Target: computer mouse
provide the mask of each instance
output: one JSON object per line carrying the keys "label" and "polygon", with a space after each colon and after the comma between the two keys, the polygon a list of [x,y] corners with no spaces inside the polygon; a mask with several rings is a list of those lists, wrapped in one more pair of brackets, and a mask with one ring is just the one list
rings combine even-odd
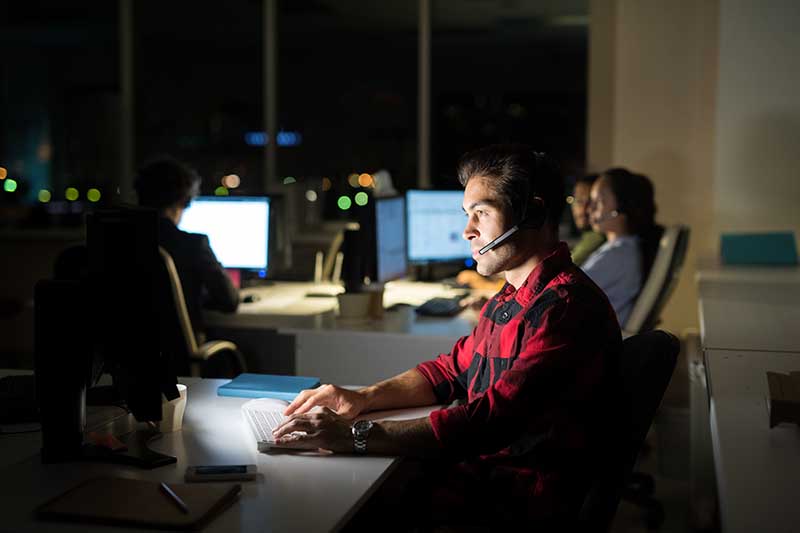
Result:
{"label": "computer mouse", "polygon": [[243,303],[253,303],[257,302],[261,299],[258,295],[254,294],[248,294],[243,297],[242,300]]}

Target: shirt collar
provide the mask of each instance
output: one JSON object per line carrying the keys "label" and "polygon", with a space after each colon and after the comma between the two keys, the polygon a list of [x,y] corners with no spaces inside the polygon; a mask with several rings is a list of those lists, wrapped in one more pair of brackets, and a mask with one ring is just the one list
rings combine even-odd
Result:
{"label": "shirt collar", "polygon": [[505,300],[516,293],[516,299],[523,304],[528,302],[540,294],[549,283],[554,278],[572,264],[569,248],[566,243],[560,242],[553,251],[540,262],[531,272],[518,290],[515,291],[514,286],[507,282],[501,291],[500,297]]}

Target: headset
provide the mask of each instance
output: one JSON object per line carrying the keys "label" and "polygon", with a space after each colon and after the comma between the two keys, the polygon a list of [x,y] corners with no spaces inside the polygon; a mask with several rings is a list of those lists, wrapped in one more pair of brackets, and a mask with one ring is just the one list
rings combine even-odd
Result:
{"label": "headset", "polygon": [[599,218],[591,221],[594,223],[599,224],[615,218],[622,214],[622,211],[618,210],[613,210],[605,215]]}
{"label": "headset", "polygon": [[[520,221],[509,229],[480,249],[477,254],[483,255],[502,244],[521,229],[525,228],[534,229],[539,229],[544,225],[547,213],[545,204],[541,198],[537,197],[533,197],[532,201],[527,202],[523,207],[523,215]],[[544,159],[544,153],[534,151],[533,155],[535,159],[535,166],[539,167],[542,163]],[[531,185],[528,181],[528,189]]]}

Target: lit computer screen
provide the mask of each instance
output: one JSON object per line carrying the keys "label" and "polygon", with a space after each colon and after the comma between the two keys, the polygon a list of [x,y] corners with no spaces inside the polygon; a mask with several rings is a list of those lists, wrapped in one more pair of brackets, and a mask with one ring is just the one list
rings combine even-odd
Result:
{"label": "lit computer screen", "polygon": [[462,206],[464,191],[412,190],[407,192],[406,196],[408,239],[408,259],[413,262],[445,261],[471,258],[470,245],[462,236],[466,221]]}
{"label": "lit computer screen", "polygon": [[403,197],[377,199],[375,203],[375,224],[377,281],[384,282],[406,276],[407,265],[406,254],[405,202]]}
{"label": "lit computer screen", "polygon": [[199,197],[194,199],[184,213],[179,225],[180,230],[207,235],[212,249],[217,258],[224,267],[266,271],[268,263],[269,233],[269,197]]}

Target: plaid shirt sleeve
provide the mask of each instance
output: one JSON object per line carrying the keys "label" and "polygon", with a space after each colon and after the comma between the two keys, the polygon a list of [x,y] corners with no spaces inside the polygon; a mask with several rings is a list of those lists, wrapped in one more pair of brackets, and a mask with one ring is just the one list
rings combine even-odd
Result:
{"label": "plaid shirt sleeve", "polygon": [[434,360],[422,363],[416,368],[431,384],[439,404],[448,404],[457,399],[467,398],[467,376],[466,371],[469,366],[473,351],[475,331],[471,335],[462,337],[458,340],[449,354],[441,354]]}
{"label": "plaid shirt sleeve", "polygon": [[[570,434],[569,427],[575,420],[575,407],[591,401],[602,380],[606,355],[620,339],[618,326],[608,305],[598,305],[597,296],[585,284],[551,287],[542,293],[522,315],[505,326],[516,340],[517,356],[510,356],[507,351],[502,357],[513,357],[510,367],[480,393],[472,396],[467,404],[432,412],[430,418],[435,436],[442,446],[456,455],[469,456],[495,453],[508,446],[531,446],[557,424],[561,433]],[[463,384],[459,378],[478,354],[473,355],[475,339],[474,332],[470,337],[460,340],[451,356],[441,356],[431,365],[420,365],[420,369],[432,383],[440,400],[448,401],[452,395],[443,382]],[[577,439],[584,437],[579,424],[574,433]]]}

